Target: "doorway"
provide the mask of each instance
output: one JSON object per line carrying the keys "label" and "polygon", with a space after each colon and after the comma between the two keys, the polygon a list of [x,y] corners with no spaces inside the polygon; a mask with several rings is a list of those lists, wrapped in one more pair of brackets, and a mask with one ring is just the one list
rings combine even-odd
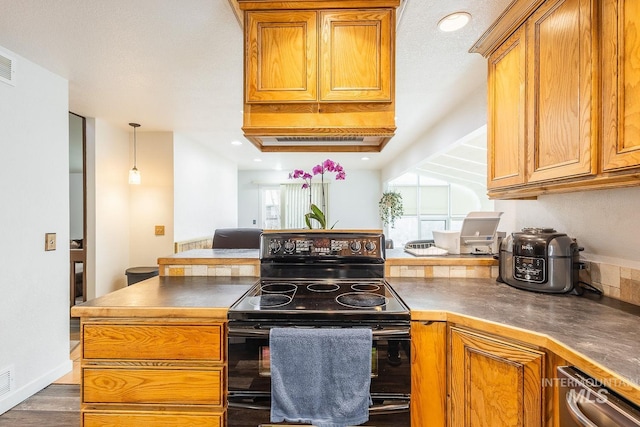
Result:
{"label": "doorway", "polygon": [[69,175],[70,249],[70,307],[79,302],[86,301],[86,192],[86,155],[86,122],[85,117],[69,112]]}

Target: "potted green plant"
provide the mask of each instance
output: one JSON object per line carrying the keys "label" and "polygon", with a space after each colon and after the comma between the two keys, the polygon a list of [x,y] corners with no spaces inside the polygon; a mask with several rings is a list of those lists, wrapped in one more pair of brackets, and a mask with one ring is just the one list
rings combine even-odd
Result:
{"label": "potted green plant", "polygon": [[403,215],[402,195],[397,192],[392,191],[388,192],[384,192],[379,202],[379,213],[384,226],[390,225],[393,229],[395,226],[395,221]]}

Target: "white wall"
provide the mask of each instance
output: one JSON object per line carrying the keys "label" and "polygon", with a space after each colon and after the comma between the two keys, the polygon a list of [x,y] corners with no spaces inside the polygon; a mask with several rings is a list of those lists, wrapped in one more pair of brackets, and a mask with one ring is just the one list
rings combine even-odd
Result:
{"label": "white wall", "polygon": [[203,237],[212,236],[216,228],[226,228],[238,226],[238,180],[237,165],[228,159],[221,156],[185,135],[178,133],[174,133],[174,238],[175,242]]}
{"label": "white wall", "polygon": [[[378,229],[382,227],[378,214],[378,202],[382,194],[382,189],[379,171],[361,170],[347,170],[345,181],[335,181],[330,178],[329,209],[329,226],[338,221],[335,226],[336,229],[349,229],[353,228],[364,229]],[[289,171],[238,171],[238,227],[260,227],[260,186],[270,186],[295,182],[288,179]],[[306,168],[310,170],[313,164]],[[252,224],[255,218],[257,224]]]}
{"label": "white wall", "polygon": [[338,221],[335,228],[340,229],[382,229],[382,224],[378,212],[378,203],[382,195],[382,185],[379,171],[365,170],[347,170],[346,180],[332,182],[331,187],[329,205],[331,210],[330,219],[331,223]]}
{"label": "white wall", "polygon": [[[10,390],[0,396],[0,413],[4,412],[70,370],[69,349],[69,187],[68,134],[68,82],[19,56],[4,50],[0,46],[0,51],[15,59],[15,86],[0,82],[0,179],[0,224],[3,243],[0,247],[0,258],[3,266],[0,273],[0,374],[10,366],[15,379]],[[57,250],[44,252],[45,235],[49,232],[57,233]]]}
{"label": "white wall", "polygon": [[[129,185],[130,197],[129,201],[130,219],[129,248],[129,267],[148,266],[157,266],[157,258],[173,254],[174,218],[173,200],[174,202],[173,136],[173,132],[141,132],[139,127],[137,134],[137,167],[141,175],[141,185]],[[133,132],[130,132],[130,161],[127,171],[133,166]],[[165,232],[164,236],[155,236],[155,225],[164,225]]]}
{"label": "white wall", "polygon": [[126,286],[125,270],[129,267],[129,250],[130,220],[128,171],[132,166],[129,162],[129,134],[126,130],[117,128],[101,119],[87,119],[87,259],[87,298],[92,299]]}
{"label": "white wall", "polygon": [[637,216],[640,211],[640,187],[608,190],[588,191],[553,195],[539,196],[537,200],[511,201],[496,201],[496,209],[505,211],[508,221],[513,220],[513,228],[507,232],[519,231],[525,227],[552,227],[577,239],[578,244],[585,248],[583,255],[588,260],[609,263],[631,268],[640,268],[640,223]]}

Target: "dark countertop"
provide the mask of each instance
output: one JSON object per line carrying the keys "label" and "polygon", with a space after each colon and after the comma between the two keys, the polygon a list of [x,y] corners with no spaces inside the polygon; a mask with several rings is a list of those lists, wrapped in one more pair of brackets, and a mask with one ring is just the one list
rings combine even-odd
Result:
{"label": "dark countertop", "polygon": [[202,317],[226,319],[228,308],[259,279],[254,277],[166,276],[157,276],[72,307],[71,312],[72,317],[118,317],[122,316],[139,317]]}
{"label": "dark countertop", "polygon": [[614,299],[587,294],[583,296],[535,293],[517,289],[491,279],[438,279],[388,278],[391,285],[412,310],[412,317],[421,320],[445,320],[441,315],[457,314],[528,331],[550,338],[625,378],[640,387],[640,307]]}
{"label": "dark countertop", "polygon": [[[516,289],[491,279],[460,279],[388,278],[389,282],[410,308],[413,320],[445,320],[457,322],[462,320],[477,324],[494,326],[499,331],[530,332],[549,342],[564,346],[579,355],[579,359],[595,364],[605,374],[609,373],[624,378],[635,387],[633,396],[640,396],[640,307],[606,297],[540,294]],[[71,316],[80,317],[159,317],[209,317],[225,319],[227,310],[257,279],[250,277],[207,277],[203,276],[163,277],[152,278],[73,307]]]}

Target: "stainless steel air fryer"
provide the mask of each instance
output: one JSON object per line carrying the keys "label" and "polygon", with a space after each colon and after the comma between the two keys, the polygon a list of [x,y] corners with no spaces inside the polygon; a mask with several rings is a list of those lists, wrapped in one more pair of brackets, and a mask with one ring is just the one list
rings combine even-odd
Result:
{"label": "stainless steel air fryer", "polygon": [[565,293],[578,289],[579,271],[580,264],[579,257],[580,249],[575,240],[551,228],[525,228],[520,232],[515,232],[505,238],[500,246],[499,261],[499,280],[517,288],[533,291],[551,293]]}

